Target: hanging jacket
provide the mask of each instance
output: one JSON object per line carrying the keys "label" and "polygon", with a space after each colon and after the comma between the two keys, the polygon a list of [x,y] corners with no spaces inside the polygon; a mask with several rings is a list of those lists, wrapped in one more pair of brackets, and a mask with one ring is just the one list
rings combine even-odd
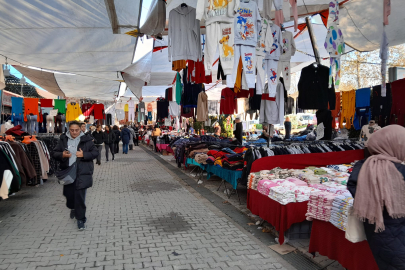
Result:
{"label": "hanging jacket", "polygon": [[197,107],[197,121],[207,121],[208,117],[208,98],[207,94],[203,91],[204,92],[200,92],[198,96]]}
{"label": "hanging jacket", "polygon": [[[80,139],[77,150],[81,149],[83,152],[83,157],[76,159],[77,166],[77,170],[76,187],[77,190],[84,189],[91,187],[93,183],[93,179],[94,165],[93,160],[98,157],[99,151],[95,146],[93,142],[93,138],[87,135],[83,135]],[[62,134],[59,140],[57,145],[54,149],[52,154],[53,158],[59,161],[61,170],[67,169],[69,166],[69,158],[63,158],[63,152],[68,146],[68,138],[66,134]],[[77,153],[72,153],[73,156]]]}

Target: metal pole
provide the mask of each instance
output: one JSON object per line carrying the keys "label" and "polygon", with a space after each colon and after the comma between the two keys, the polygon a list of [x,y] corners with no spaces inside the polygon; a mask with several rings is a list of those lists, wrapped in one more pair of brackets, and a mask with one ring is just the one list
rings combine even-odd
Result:
{"label": "metal pole", "polygon": [[317,63],[320,64],[320,58],[318,49],[316,39],[314,35],[313,29],[310,17],[307,17],[305,18],[309,34],[312,46],[314,53],[315,58]]}

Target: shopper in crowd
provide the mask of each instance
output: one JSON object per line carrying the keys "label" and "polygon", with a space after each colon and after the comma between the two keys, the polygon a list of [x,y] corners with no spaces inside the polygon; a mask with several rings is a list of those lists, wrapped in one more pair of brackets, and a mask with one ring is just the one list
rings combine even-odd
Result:
{"label": "shopper in crowd", "polygon": [[367,144],[371,156],[365,160],[357,162],[354,167],[348,182],[348,188],[354,198],[353,214],[363,221],[367,241],[373,254],[379,269],[405,269],[405,262],[405,180],[405,128],[398,125],[390,125],[371,135]]}
{"label": "shopper in crowd", "polygon": [[138,143],[139,135],[139,128],[137,123],[134,128],[135,135],[134,140],[134,144],[135,146],[139,146],[139,141]]}
{"label": "shopper in crowd", "polygon": [[80,123],[81,133],[82,131],[85,135],[87,131],[86,127],[86,123],[82,122]]}
{"label": "shopper in crowd", "polygon": [[96,164],[101,165],[101,158],[102,146],[104,142],[103,137],[104,139],[104,137],[101,125],[97,125],[96,129],[97,130],[93,132],[92,135],[94,139],[94,143],[96,146],[99,152],[99,155],[98,155]]}
{"label": "shopper in crowd", "polygon": [[124,125],[121,132],[121,139],[123,143],[123,154],[128,154],[128,148],[130,140],[131,134],[130,130],[128,129],[127,125]]}
{"label": "shopper in crowd", "polygon": [[110,161],[109,160],[109,151],[111,152],[112,156],[112,160],[114,160],[115,151],[114,150],[115,138],[115,134],[112,130],[109,124],[108,126],[105,126],[105,130],[103,134],[104,135],[103,140],[105,145],[106,157],[106,162]]}
{"label": "shopper in crowd", "polygon": [[152,133],[152,139],[154,144],[155,152],[158,152],[156,145],[157,141],[157,139],[160,135],[161,137],[161,131],[159,127],[157,126],[159,125],[155,125],[154,129]]}
{"label": "shopper in crowd", "polygon": [[218,137],[221,135],[221,125],[220,127],[219,122],[216,122],[214,128],[214,134],[217,138]]}
{"label": "shopper in crowd", "polygon": [[235,121],[235,128],[234,132],[233,132],[236,139],[240,144],[242,144],[243,136],[243,126],[241,121],[240,118],[236,118]]}
{"label": "shopper in crowd", "polygon": [[130,150],[133,150],[134,142],[135,134],[136,136],[134,129],[132,125],[128,127],[131,133],[131,136],[129,144],[130,148]]}
{"label": "shopper in crowd", "polygon": [[93,142],[93,138],[92,137],[81,132],[81,126],[79,122],[73,121],[69,123],[69,129],[66,133],[61,135],[57,145],[53,151],[53,158],[59,161],[61,170],[65,170],[76,162],[77,166],[77,175],[74,183],[68,185],[64,185],[63,190],[63,195],[67,198],[66,206],[71,209],[70,216],[71,219],[76,218],[79,230],[85,229],[86,215],[86,204],[85,206],[86,189],[92,187],[94,166],[93,160],[98,157],[98,151]]}
{"label": "shopper in crowd", "polygon": [[119,153],[119,143],[121,139],[121,133],[117,125],[114,125],[113,127],[113,131],[115,135],[114,149],[114,153],[116,154]]}
{"label": "shopper in crowd", "polygon": [[283,138],[287,139],[290,139],[291,135],[291,122],[289,117],[287,116],[284,123],[285,129],[285,137]]}

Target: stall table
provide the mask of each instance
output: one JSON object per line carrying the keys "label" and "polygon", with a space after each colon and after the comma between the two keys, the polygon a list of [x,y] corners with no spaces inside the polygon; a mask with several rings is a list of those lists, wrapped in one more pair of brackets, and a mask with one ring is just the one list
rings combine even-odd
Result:
{"label": "stall table", "polygon": [[314,254],[316,252],[333,260],[337,260],[344,268],[351,270],[378,270],[378,267],[372,253],[367,241],[366,240],[358,243],[352,243],[345,238],[345,232],[335,227],[332,223],[319,220],[313,220],[310,241],[309,252]]}

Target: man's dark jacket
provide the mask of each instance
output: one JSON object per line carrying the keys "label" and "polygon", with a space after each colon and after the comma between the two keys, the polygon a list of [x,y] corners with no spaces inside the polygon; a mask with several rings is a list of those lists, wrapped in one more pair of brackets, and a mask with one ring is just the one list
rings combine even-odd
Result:
{"label": "man's dark jacket", "polygon": [[[98,157],[99,152],[96,146],[94,145],[92,136],[87,135],[83,135],[80,139],[77,150],[81,149],[83,152],[83,158],[77,158],[77,177],[75,181],[77,181],[76,185],[76,189],[85,189],[91,187],[93,183],[93,179],[94,165],[93,160]],[[63,158],[63,151],[68,148],[68,137],[64,134],[62,134],[59,141],[57,145],[54,149],[53,158],[60,161],[60,169],[63,170],[69,167],[69,158]],[[70,154],[74,155],[77,153],[72,153]]]}

